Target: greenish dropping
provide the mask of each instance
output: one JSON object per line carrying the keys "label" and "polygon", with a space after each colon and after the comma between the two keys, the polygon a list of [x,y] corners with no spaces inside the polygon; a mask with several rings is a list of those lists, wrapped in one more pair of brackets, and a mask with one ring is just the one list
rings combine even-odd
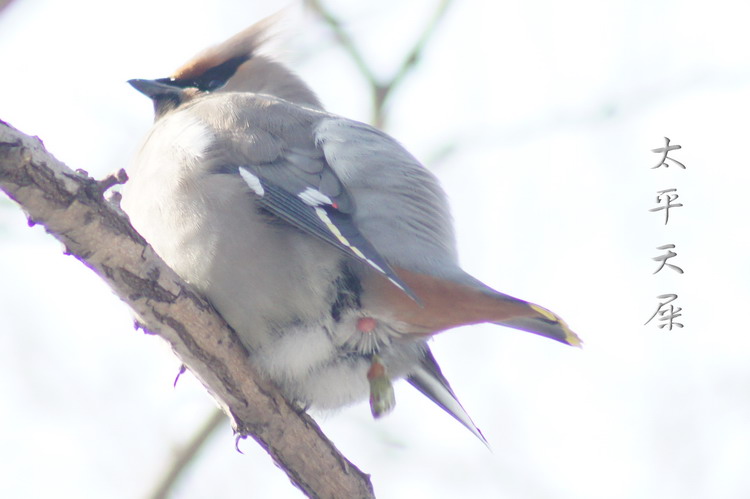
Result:
{"label": "greenish dropping", "polygon": [[371,412],[374,418],[378,418],[392,411],[395,406],[395,396],[393,386],[380,357],[375,354],[372,358],[372,362],[367,374],[370,386],[370,402]]}

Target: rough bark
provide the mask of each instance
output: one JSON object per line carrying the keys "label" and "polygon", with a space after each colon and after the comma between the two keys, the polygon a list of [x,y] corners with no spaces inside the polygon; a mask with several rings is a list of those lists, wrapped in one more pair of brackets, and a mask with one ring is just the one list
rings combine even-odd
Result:
{"label": "rough bark", "polygon": [[247,360],[247,354],[234,333],[204,298],[198,295],[168,267],[134,229],[116,204],[105,199],[103,193],[114,184],[125,181],[124,171],[98,183],[84,172],[74,172],[48,153],[39,139],[26,136],[0,120],[0,188],[21,206],[28,216],[29,224],[39,224],[65,245],[66,250],[108,283],[116,294],[132,308],[140,325],[165,339],[183,363],[204,385],[224,410],[239,435],[253,437],[288,475],[292,482],[310,497],[355,498],[375,496],[368,476],[341,455],[309,416],[299,412],[282,397],[271,383],[257,376]]}

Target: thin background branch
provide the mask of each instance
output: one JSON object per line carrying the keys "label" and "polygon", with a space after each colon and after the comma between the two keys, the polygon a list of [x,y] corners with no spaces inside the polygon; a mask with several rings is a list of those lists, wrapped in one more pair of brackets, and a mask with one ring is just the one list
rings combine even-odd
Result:
{"label": "thin background branch", "polygon": [[307,0],[307,4],[331,29],[339,43],[354,62],[359,71],[370,87],[372,98],[372,124],[378,128],[384,128],[387,117],[385,110],[385,104],[392,93],[399,87],[406,77],[417,65],[428,43],[453,0],[441,0],[432,16],[414,45],[404,58],[393,76],[384,81],[377,77],[367,62],[354,41],[343,27],[343,23],[319,0]]}
{"label": "thin background branch", "polygon": [[160,481],[156,486],[153,493],[149,497],[152,499],[163,499],[168,498],[179,478],[214,433],[226,420],[225,414],[220,410],[214,410],[194,435],[191,440],[178,451],[170,467],[162,476]]}
{"label": "thin background branch", "polygon": [[13,0],[0,0],[0,12],[1,12],[13,2]]}

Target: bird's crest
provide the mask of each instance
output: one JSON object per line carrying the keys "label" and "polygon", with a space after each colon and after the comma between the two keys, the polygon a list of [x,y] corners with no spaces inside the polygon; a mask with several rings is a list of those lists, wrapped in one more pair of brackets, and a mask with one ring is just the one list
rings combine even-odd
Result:
{"label": "bird's crest", "polygon": [[249,92],[267,94],[302,105],[318,108],[322,107],[312,90],[295,74],[288,68],[265,53],[266,44],[274,37],[276,28],[284,13],[283,11],[266,18],[238,33],[222,43],[204,50],[177,69],[169,79],[183,87],[193,86],[205,91],[230,92]]}

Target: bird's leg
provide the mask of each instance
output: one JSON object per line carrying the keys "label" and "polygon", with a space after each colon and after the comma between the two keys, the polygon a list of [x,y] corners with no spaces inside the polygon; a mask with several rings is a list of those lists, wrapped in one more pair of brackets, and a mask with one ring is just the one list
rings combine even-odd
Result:
{"label": "bird's leg", "polygon": [[[395,397],[392,384],[382,360],[379,355],[373,353],[371,357],[371,364],[367,374],[370,387],[370,402],[371,412],[374,418],[378,418],[390,412],[395,406]],[[367,334],[373,334],[377,326],[377,320],[371,317],[362,317],[357,320],[356,328],[360,333]]]}
{"label": "bird's leg", "polygon": [[378,418],[390,412],[395,406],[395,398],[393,386],[381,358],[377,354],[373,354],[371,358],[371,365],[367,373],[367,377],[370,385],[370,402],[371,412],[374,418]]}

